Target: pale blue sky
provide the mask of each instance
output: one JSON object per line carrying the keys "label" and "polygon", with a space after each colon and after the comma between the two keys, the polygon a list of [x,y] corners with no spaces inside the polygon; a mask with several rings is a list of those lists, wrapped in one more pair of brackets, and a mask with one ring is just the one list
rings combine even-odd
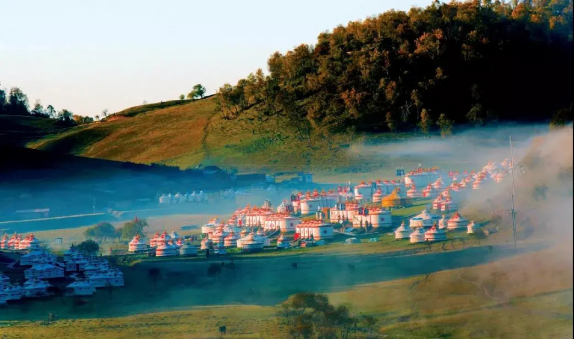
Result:
{"label": "pale blue sky", "polygon": [[392,9],[407,10],[412,6],[427,6],[432,0],[293,0],[276,2],[259,0],[195,1],[173,0],[0,0],[0,83],[2,88],[19,87],[27,94],[31,105],[39,98],[44,106],[51,104],[58,110],[66,108],[77,114],[94,116],[106,108],[113,112],[146,102],[156,102],[176,99],[180,94],[189,92],[194,84],[201,82],[211,94],[226,81],[233,84],[258,68],[266,69],[266,60],[275,51],[284,52],[301,43],[314,43],[319,33],[354,20],[362,19]]}

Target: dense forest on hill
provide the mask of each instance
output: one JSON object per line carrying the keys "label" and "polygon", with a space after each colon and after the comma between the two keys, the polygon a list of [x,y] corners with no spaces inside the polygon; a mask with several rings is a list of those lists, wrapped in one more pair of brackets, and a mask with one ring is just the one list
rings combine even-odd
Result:
{"label": "dense forest on hill", "polygon": [[409,12],[391,11],[320,34],[316,45],[301,45],[284,54],[277,52],[268,59],[268,76],[260,69],[235,85],[225,84],[216,94],[217,108],[226,119],[247,120],[245,112],[255,110],[260,123],[272,117],[282,117],[301,133],[317,132],[324,135],[349,130],[372,132],[420,129],[425,133],[435,127],[448,134],[453,124],[468,124],[479,126],[495,121],[549,121],[554,114],[555,119],[572,119],[572,0],[529,0],[506,2],[484,0],[467,2],[435,3],[425,8],[412,8]]}

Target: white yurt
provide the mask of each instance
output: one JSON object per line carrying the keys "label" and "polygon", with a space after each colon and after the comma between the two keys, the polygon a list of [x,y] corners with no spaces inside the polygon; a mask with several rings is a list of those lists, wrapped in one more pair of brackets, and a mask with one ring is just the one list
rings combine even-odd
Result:
{"label": "white yurt", "polygon": [[415,228],[419,227],[430,228],[434,223],[439,221],[440,220],[440,216],[431,213],[426,209],[425,208],[422,212],[409,220],[409,224],[410,228]]}
{"label": "white yurt", "polygon": [[212,247],[213,243],[214,242],[210,239],[206,237],[201,242],[201,249],[203,250],[210,249]]}
{"label": "white yurt", "polygon": [[383,195],[381,189],[378,189],[373,195],[372,199],[373,203],[380,203],[382,201]]}
{"label": "white yurt", "polygon": [[197,247],[190,243],[186,242],[179,248],[180,255],[185,256],[197,256],[198,251]]}
{"label": "white yurt", "polygon": [[175,247],[171,241],[167,242],[159,242],[156,249],[156,257],[174,256],[178,254],[176,247]]}
{"label": "white yurt", "polygon": [[255,237],[253,233],[250,233],[245,239],[241,239],[242,241],[242,245],[241,250],[245,252],[255,252],[263,250],[264,243],[262,241],[258,241]]}
{"label": "white yurt", "polygon": [[425,233],[425,240],[434,242],[435,241],[446,241],[447,239],[446,231],[444,229],[440,229],[435,222],[434,225],[426,232]]}
{"label": "white yurt", "polygon": [[148,247],[145,241],[146,240],[141,239],[139,234],[135,234],[137,235],[130,241],[128,248],[128,252],[137,252],[144,251],[148,249]]}
{"label": "white yurt", "polygon": [[431,183],[423,190],[422,195],[422,197],[425,198],[435,198],[438,194],[439,193],[438,190],[434,189]]}
{"label": "white yurt", "polygon": [[467,234],[472,234],[476,232],[479,228],[479,226],[473,221],[471,221],[467,226]]}
{"label": "white yurt", "polygon": [[446,214],[443,214],[441,219],[439,220],[438,225],[439,229],[447,229],[448,227],[448,220]]}
{"label": "white yurt", "polygon": [[468,220],[463,217],[457,212],[455,212],[453,216],[453,217],[448,220],[447,225],[448,230],[455,230],[462,229],[466,228],[468,224]]}
{"label": "white yurt", "polygon": [[237,240],[239,240],[239,238],[233,231],[227,235],[224,240],[224,246],[227,247],[236,247],[237,245]]}
{"label": "white yurt", "polygon": [[422,198],[424,194],[416,189],[416,185],[413,184],[407,191],[407,197],[412,198]]}
{"label": "white yurt", "polygon": [[401,224],[395,231],[395,239],[409,239],[411,232],[411,230],[408,225],[407,226],[404,220],[403,220]]}
{"label": "white yurt", "polygon": [[425,232],[424,228],[421,227],[414,230],[410,235],[410,243],[420,243],[425,242]]}
{"label": "white yurt", "polygon": [[444,201],[441,195],[438,195],[435,199],[432,204],[432,209],[438,211],[440,211],[442,208],[442,204],[443,206]]}

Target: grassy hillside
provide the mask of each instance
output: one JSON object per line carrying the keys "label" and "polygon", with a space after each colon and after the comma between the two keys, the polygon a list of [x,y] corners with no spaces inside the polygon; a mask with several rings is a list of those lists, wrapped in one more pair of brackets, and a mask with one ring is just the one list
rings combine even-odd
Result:
{"label": "grassy hillside", "polygon": [[[140,163],[160,163],[187,168],[201,164],[212,164],[244,170],[266,170],[273,171],[311,169],[318,171],[326,171],[343,167],[348,172],[365,172],[379,169],[387,164],[392,164],[389,159],[371,158],[360,152],[363,144],[396,141],[412,138],[415,134],[383,134],[369,137],[345,134],[327,138],[316,135],[303,135],[287,127],[283,120],[272,119],[262,122],[257,119],[254,113],[249,111],[239,120],[225,120],[220,113],[216,112],[213,97],[194,102],[184,101],[140,106],[119,112],[102,122],[72,129],[64,133],[49,136],[29,143],[28,147],[43,150],[99,158]],[[400,164],[414,165],[420,160],[403,156]]]}
{"label": "grassy hillside", "polygon": [[14,145],[24,145],[31,140],[33,140],[48,135],[57,134],[68,130],[71,128],[61,121],[29,115],[0,115],[0,144],[4,142]]}

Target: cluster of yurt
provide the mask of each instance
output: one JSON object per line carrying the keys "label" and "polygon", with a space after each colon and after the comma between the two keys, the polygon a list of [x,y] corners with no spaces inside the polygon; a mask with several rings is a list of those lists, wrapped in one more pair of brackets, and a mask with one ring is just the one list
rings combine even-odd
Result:
{"label": "cluster of yurt", "polygon": [[334,235],[334,230],[332,224],[326,223],[322,220],[311,220],[309,221],[305,221],[300,224],[296,227],[296,233],[300,239],[311,239],[317,240],[324,239],[332,239]]}
{"label": "cluster of yurt", "polygon": [[[166,230],[162,234],[156,233],[153,238],[150,239],[149,244],[149,248],[155,252],[155,256],[159,257],[174,256],[182,254],[183,250],[184,243],[183,238],[179,236],[178,232],[172,231],[169,235]],[[139,245],[142,241],[137,234],[130,244],[129,250],[136,253],[135,249],[139,247],[140,248],[144,248],[143,245]],[[194,245],[188,244],[192,247]],[[187,246],[188,251],[189,250],[189,246]]]}
{"label": "cluster of yurt", "polygon": [[368,226],[375,228],[383,227],[387,227],[392,225],[392,216],[390,211],[379,208],[368,208],[358,207],[356,215],[355,214],[352,220],[353,228],[367,227]]}
{"label": "cluster of yurt", "polygon": [[159,198],[159,204],[177,204],[189,202],[203,202],[208,200],[207,195],[201,190],[198,194],[194,191],[190,194],[188,193],[182,194],[178,192],[174,195],[170,193],[166,195],[167,194],[162,194]]}
{"label": "cluster of yurt", "polygon": [[292,194],[290,198],[291,202],[293,213],[310,214],[315,212],[319,209],[328,208],[333,208],[340,198],[338,193],[336,193],[332,190],[327,192],[323,191],[320,194],[316,188],[313,192],[307,191],[307,194],[300,193],[296,194]]}
{"label": "cluster of yurt", "polygon": [[276,213],[268,216],[265,220],[264,227],[263,225],[265,231],[273,231],[290,232],[294,232],[296,227],[301,221],[301,219],[288,213]]}
{"label": "cluster of yurt", "polygon": [[36,237],[32,234],[28,235],[23,238],[20,234],[14,233],[10,239],[5,233],[0,241],[0,249],[5,250],[28,250],[32,251],[40,249],[40,243]]}
{"label": "cluster of yurt", "polygon": [[425,168],[420,168],[416,170],[411,172],[404,176],[404,180],[405,186],[409,187],[413,185],[420,187],[425,187],[429,184],[433,183],[442,176],[442,172],[436,168],[424,169]]}

